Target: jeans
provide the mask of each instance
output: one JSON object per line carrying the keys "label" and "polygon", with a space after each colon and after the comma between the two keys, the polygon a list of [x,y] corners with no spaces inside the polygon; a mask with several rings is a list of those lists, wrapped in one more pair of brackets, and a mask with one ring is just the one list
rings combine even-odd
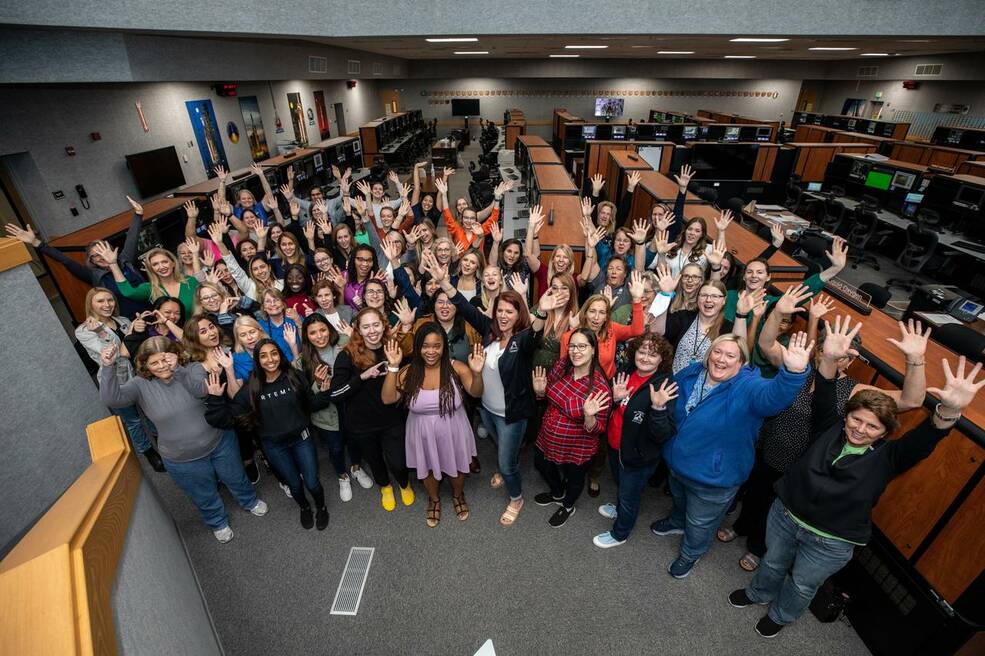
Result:
{"label": "jeans", "polygon": [[146,431],[140,412],[136,406],[128,406],[120,408],[111,408],[112,413],[120,417],[129,436],[134,449],[139,453],[144,453],[153,447],[152,443]]}
{"label": "jeans", "polygon": [[223,434],[216,448],[207,455],[195,460],[184,462],[174,462],[163,458],[168,474],[181,489],[188,495],[199,510],[206,525],[215,531],[228,526],[228,516],[218,490],[218,481],[224,483],[240,506],[248,510],[253,508],[258,501],[256,493],[245,474],[239,452],[237,439],[233,431],[227,430]]}
{"label": "jeans", "polygon": [[519,462],[520,451],[527,424],[526,419],[510,423],[503,417],[489,412],[484,407],[480,406],[480,416],[487,431],[497,444],[498,456],[498,469],[503,478],[512,501],[522,498],[522,489]]}
{"label": "jeans", "polygon": [[301,508],[311,508],[303,489],[307,488],[314,500],[317,508],[325,507],[324,491],[318,477],[318,463],[317,452],[309,430],[305,430],[302,435],[291,440],[279,441],[264,438],[262,440],[269,462],[285,481],[291,491],[292,496]]}
{"label": "jeans", "polygon": [[584,487],[585,480],[589,466],[589,462],[581,464],[569,463],[556,463],[547,459],[539,448],[535,448],[534,466],[540,473],[549,487],[551,496],[555,499],[562,499],[562,505],[569,510],[573,508]]}
{"label": "jeans", "polygon": [[409,483],[409,474],[406,464],[405,433],[405,425],[402,421],[392,426],[365,433],[349,433],[350,444],[356,445],[365,460],[374,478],[375,483],[382,488],[390,485],[390,479],[387,469],[387,463],[400,487],[406,487]]}
{"label": "jeans", "polygon": [[627,539],[635,525],[639,512],[642,493],[650,478],[656,470],[659,464],[659,459],[651,464],[635,469],[627,469],[621,464],[618,450],[607,446],[610,470],[617,485],[617,516],[610,532],[613,538],[621,541]]}
{"label": "jeans", "polygon": [[321,428],[317,426],[311,426],[328,453],[329,459],[338,477],[348,473],[345,460],[345,451],[348,447],[351,464],[356,465],[363,460],[358,448],[350,441],[345,440],[341,431]]}
{"label": "jeans", "polygon": [[767,552],[746,592],[749,598],[756,603],[770,603],[768,614],[773,621],[782,625],[790,624],[800,617],[807,608],[821,585],[832,575],[844,567],[852,558],[854,545],[846,541],[819,536],[802,527],[792,519],[780,500],[776,498],[769,512],[766,537]]}
{"label": "jeans", "polygon": [[720,487],[707,485],[681,477],[671,469],[669,483],[673,499],[673,505],[669,519],[673,527],[685,529],[680,551],[680,558],[693,563],[710,548],[715,533],[740,486]]}
{"label": "jeans", "polygon": [[760,454],[757,455],[754,467],[746,483],[740,513],[732,527],[738,535],[745,536],[747,551],[760,558],[765,554],[767,522],[771,506],[775,498],[774,484],[783,475],[765,463]]}

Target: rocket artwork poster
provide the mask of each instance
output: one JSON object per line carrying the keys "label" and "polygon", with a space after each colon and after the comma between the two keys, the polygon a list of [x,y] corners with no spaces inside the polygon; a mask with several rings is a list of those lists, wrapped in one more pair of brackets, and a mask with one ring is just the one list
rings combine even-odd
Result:
{"label": "rocket artwork poster", "polygon": [[200,100],[186,101],[186,106],[203,162],[206,175],[210,178],[215,176],[214,167],[219,164],[228,169],[228,164],[222,144],[221,135],[214,112],[211,100],[204,99]]}
{"label": "rocket artwork poster", "polygon": [[239,97],[239,103],[244,122],[245,130],[250,148],[252,161],[267,160],[270,156],[257,97],[253,96]]}

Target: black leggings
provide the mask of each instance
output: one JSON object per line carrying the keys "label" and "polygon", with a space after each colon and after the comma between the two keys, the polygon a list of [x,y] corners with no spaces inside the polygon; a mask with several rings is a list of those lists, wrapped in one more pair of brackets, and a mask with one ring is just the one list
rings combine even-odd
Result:
{"label": "black leggings", "polygon": [[561,464],[549,461],[539,449],[535,448],[535,467],[542,476],[549,487],[551,496],[555,499],[564,498],[562,502],[565,508],[569,509],[573,508],[582,491],[589,466],[588,462],[583,464],[565,463]]}
{"label": "black leggings", "polygon": [[387,469],[389,463],[389,468],[400,487],[407,487],[409,480],[409,474],[406,466],[405,425],[401,420],[400,424],[367,432],[350,432],[347,437],[358,449],[369,468],[377,485],[384,487],[390,485],[390,479]]}

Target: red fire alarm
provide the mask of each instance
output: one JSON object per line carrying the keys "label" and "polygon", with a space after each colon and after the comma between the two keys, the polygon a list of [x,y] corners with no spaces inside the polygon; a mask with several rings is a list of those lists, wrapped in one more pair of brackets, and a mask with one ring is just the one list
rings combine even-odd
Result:
{"label": "red fire alarm", "polygon": [[351,79],[347,80],[346,84],[348,89],[352,89],[356,87],[357,81],[358,80]]}
{"label": "red fire alarm", "polygon": [[91,140],[95,142],[101,140],[101,136],[99,132],[91,132],[90,135]]}
{"label": "red fire alarm", "polygon": [[904,89],[913,90],[917,89],[919,86],[919,82],[915,80],[905,80],[901,83]]}

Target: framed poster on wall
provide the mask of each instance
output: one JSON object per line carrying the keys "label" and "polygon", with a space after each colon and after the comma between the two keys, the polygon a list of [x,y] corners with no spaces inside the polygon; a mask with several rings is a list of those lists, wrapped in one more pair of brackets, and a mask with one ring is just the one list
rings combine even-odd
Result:
{"label": "framed poster on wall", "polygon": [[300,145],[309,143],[305,124],[305,116],[301,101],[300,93],[289,93],[287,95],[291,118],[296,143]]}
{"label": "framed poster on wall", "polygon": [[251,153],[251,157],[254,162],[268,159],[270,156],[257,97],[253,96],[239,97],[240,109],[243,117],[245,130]]}
{"label": "framed poster on wall", "polygon": [[228,164],[222,143],[221,136],[213,108],[211,100],[204,99],[202,100],[185,101],[186,106],[203,162],[206,175],[210,178],[215,177],[214,167],[219,164],[228,169]]}
{"label": "framed poster on wall", "polygon": [[325,102],[323,90],[317,90],[314,92],[315,104],[315,108],[317,116],[317,123],[320,135],[320,139],[324,140],[330,137],[328,117]]}

